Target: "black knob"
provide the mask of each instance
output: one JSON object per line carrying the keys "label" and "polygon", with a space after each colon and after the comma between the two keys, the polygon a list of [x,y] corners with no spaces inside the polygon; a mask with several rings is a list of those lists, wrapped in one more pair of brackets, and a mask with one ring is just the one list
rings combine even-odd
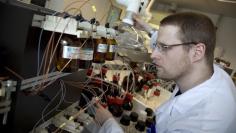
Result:
{"label": "black knob", "polygon": [[105,25],[106,28],[109,28],[110,26],[109,22],[108,24],[107,22]]}
{"label": "black knob", "polygon": [[91,24],[95,24],[96,23],[96,19],[94,18],[93,17],[90,21]]}
{"label": "black knob", "polygon": [[152,116],[153,114],[153,110],[150,108],[146,108],[145,111],[147,112],[147,116]]}
{"label": "black knob", "polygon": [[98,22],[97,20],[95,23],[96,26],[99,26],[100,24],[99,20]]}
{"label": "black knob", "polygon": [[108,107],[109,111],[111,112],[113,116],[118,117],[120,117],[122,115],[123,111],[121,107],[116,105],[112,105]]}
{"label": "black knob", "polygon": [[82,14],[79,14],[75,16],[75,19],[80,22],[81,22],[85,21],[84,16],[83,18]]}
{"label": "black knob", "polygon": [[136,130],[140,131],[141,132],[145,131],[145,127],[146,125],[144,121],[139,120],[135,126]]}
{"label": "black knob", "polygon": [[125,114],[121,117],[120,122],[121,124],[125,126],[129,126],[130,122],[130,117],[127,115]]}
{"label": "black knob", "polygon": [[131,111],[133,107],[133,106],[132,102],[125,102],[122,107],[123,107],[124,110]]}
{"label": "black knob", "polygon": [[69,13],[65,12],[61,13],[63,14],[63,18],[67,18],[71,16]]}
{"label": "black knob", "polygon": [[138,118],[138,114],[135,112],[131,112],[130,117],[131,121],[133,122],[137,122]]}

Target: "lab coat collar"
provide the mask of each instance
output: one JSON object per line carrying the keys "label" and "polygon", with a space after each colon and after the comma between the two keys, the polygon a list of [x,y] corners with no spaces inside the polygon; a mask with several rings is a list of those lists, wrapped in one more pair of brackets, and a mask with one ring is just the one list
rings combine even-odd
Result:
{"label": "lab coat collar", "polygon": [[[175,104],[172,106],[180,113],[184,113],[189,110],[195,105],[199,103],[204,99],[206,98],[211,94],[217,89],[217,84],[216,86],[217,81],[219,82],[218,78],[219,76],[219,69],[215,64],[214,66],[214,72],[210,79],[209,79],[202,83],[189,90],[178,96],[174,97],[175,99]],[[177,90],[176,93],[179,89],[179,88],[176,84],[176,88]]]}
{"label": "lab coat collar", "polygon": [[218,83],[220,79],[218,79],[220,76],[220,69],[218,66],[214,65],[214,72],[211,78],[189,90],[180,95],[176,96],[177,92],[179,91],[179,87],[176,85],[171,97],[170,98],[167,102],[163,104],[155,110],[156,115],[157,115],[163,112],[167,112],[172,113],[170,112],[174,109],[173,108],[180,113],[183,113],[187,111],[192,107],[200,102],[204,99],[208,97],[207,96],[213,93],[217,87],[217,81]]}

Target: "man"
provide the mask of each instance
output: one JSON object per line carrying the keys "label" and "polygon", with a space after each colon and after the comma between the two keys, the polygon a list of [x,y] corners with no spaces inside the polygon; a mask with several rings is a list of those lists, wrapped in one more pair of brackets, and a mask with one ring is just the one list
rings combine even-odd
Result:
{"label": "man", "polygon": [[[152,53],[151,57],[158,68],[157,76],[163,79],[175,80],[176,84],[176,87],[171,98],[157,109],[155,113],[156,117],[156,129],[157,133],[236,133],[236,89],[230,77],[222,69],[215,65],[213,65],[215,43],[216,39],[216,34],[214,25],[210,19],[205,15],[194,13],[178,13],[165,17],[160,23],[160,28],[159,28],[157,41],[155,45],[156,47]],[[103,123],[100,132],[111,132],[113,133],[122,131],[118,125],[111,116],[109,112],[99,107],[97,111],[96,119],[101,121]],[[149,32],[153,30],[139,19],[135,18],[138,24],[139,24]],[[183,93],[177,96],[177,92]],[[98,114],[101,118],[99,119]]]}

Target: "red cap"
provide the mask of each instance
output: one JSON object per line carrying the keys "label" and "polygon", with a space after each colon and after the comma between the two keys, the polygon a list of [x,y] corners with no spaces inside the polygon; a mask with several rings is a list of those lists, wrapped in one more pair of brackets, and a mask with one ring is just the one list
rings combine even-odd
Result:
{"label": "red cap", "polygon": [[92,67],[91,69],[90,67],[87,71],[87,76],[91,76],[91,75],[93,71]]}
{"label": "red cap", "polygon": [[126,98],[125,99],[130,102],[131,100],[132,102],[133,97],[134,96],[130,93],[126,93]]}
{"label": "red cap", "polygon": [[101,70],[103,74],[106,74],[108,70],[108,68],[104,67],[102,67],[102,70]]}
{"label": "red cap", "polygon": [[113,75],[113,81],[119,81],[120,80],[120,76],[118,75]]}
{"label": "red cap", "polygon": [[160,86],[160,83],[155,82],[154,81],[153,86]]}
{"label": "red cap", "polygon": [[160,90],[156,90],[155,92],[154,90],[154,95],[157,96],[161,95],[160,94]]}
{"label": "red cap", "polygon": [[107,104],[102,102],[100,104],[105,108],[107,108]]}
{"label": "red cap", "polygon": [[111,96],[107,96],[107,99],[108,105],[111,105],[115,103],[115,98]]}
{"label": "red cap", "polygon": [[121,97],[116,97],[115,99],[115,103],[118,105],[122,105],[124,103],[124,99],[120,98]]}
{"label": "red cap", "polygon": [[145,85],[143,87],[144,90],[148,90],[149,88],[149,86]]}

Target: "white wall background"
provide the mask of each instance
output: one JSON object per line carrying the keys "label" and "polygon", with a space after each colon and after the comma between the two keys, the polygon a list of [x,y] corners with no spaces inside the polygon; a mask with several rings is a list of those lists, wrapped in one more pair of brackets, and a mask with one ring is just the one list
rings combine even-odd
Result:
{"label": "white wall background", "polygon": [[231,66],[235,71],[236,69],[236,18],[224,17],[223,17],[219,24],[217,34],[217,41],[216,45],[219,46],[223,47],[225,52],[224,52],[225,54],[223,56],[224,59],[231,62]]}

